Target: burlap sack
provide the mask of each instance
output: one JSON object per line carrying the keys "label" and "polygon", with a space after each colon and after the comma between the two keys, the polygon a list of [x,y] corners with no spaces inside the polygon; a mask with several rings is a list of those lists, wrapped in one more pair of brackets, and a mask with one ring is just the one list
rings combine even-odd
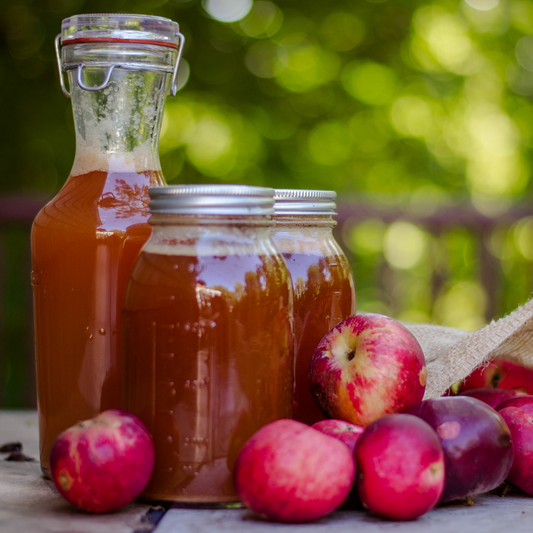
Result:
{"label": "burlap sack", "polygon": [[425,399],[441,396],[454,383],[463,379],[478,367],[497,357],[504,358],[533,368],[533,299],[508,315],[474,332],[440,326],[407,324],[408,329],[412,332],[420,343],[424,352],[428,368],[428,378],[425,395]]}

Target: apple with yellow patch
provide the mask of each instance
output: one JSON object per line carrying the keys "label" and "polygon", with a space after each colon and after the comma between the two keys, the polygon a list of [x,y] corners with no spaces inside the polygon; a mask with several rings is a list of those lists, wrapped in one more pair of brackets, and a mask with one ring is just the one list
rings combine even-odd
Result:
{"label": "apple with yellow patch", "polygon": [[385,415],[403,412],[422,401],[427,378],[427,369],[422,348],[414,336],[399,322],[387,316],[371,313],[360,313],[341,322],[322,339],[312,357],[309,371],[310,387],[316,402],[326,416],[347,421],[365,427]]}
{"label": "apple with yellow patch", "polygon": [[135,499],[144,489],[152,475],[155,459],[155,450],[151,435],[138,417],[123,410],[112,409],[103,412],[91,419],[80,422],[60,434],[52,449],[50,459],[51,477],[59,492],[72,504],[82,509],[95,513],[108,512],[119,508]]}

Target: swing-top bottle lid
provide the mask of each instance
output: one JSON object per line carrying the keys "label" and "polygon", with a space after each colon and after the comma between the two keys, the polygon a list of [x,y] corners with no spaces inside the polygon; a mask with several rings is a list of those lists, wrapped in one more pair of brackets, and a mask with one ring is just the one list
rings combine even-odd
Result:
{"label": "swing-top bottle lid", "polygon": [[275,215],[336,215],[336,192],[327,190],[278,189],[274,190],[274,207]]}
{"label": "swing-top bottle lid", "polygon": [[152,44],[177,48],[179,43],[179,27],[177,23],[164,17],[135,14],[128,14],[101,13],[97,14],[86,14],[76,15],[62,20],[61,44],[64,46],[70,44],[102,42],[122,42],[144,44]]}

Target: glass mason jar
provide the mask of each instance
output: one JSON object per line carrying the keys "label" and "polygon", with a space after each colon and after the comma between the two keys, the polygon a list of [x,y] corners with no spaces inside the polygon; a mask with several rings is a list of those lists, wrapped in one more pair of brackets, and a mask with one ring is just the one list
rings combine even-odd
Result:
{"label": "glass mason jar", "polygon": [[[169,89],[175,93],[176,76],[183,40],[176,23],[160,17],[115,14],[111,15],[80,15],[63,20],[62,33],[55,38],[62,90],[72,99],[76,138],[76,155],[70,176],[56,197],[41,210],[33,223],[31,241],[41,466],[45,475],[49,475],[49,453],[58,434],[73,424],[109,408],[122,407],[122,311],[126,284],[133,263],[150,234],[148,219],[149,188],[165,184],[159,163],[158,144],[165,97]],[[69,73],[70,94],[64,86],[62,70]],[[60,39],[62,44],[61,58],[58,51]]]}
{"label": "glass mason jar", "polygon": [[156,451],[155,470],[142,497],[151,500],[163,500],[195,505],[223,506],[238,501],[232,482],[232,469],[243,443],[260,427],[277,419],[292,417],[293,370],[293,303],[290,277],[283,259],[271,240],[273,189],[244,186],[185,185],[150,189],[153,232],[134,266],[127,289],[124,316],[125,408],[139,417],[153,435]]}
{"label": "glass mason jar", "polygon": [[275,245],[284,257],[293,282],[294,294],[295,346],[294,418],[307,424],[312,424],[325,418],[311,395],[308,376],[310,362],[315,349],[323,336],[340,322],[356,313],[355,284],[347,259],[333,236],[336,192],[332,191],[276,189],[275,194],[275,213],[272,234]]}

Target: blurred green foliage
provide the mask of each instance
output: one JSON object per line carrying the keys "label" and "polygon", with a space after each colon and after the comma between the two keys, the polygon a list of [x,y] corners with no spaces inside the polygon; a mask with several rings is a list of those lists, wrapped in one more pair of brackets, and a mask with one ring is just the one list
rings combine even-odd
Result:
{"label": "blurred green foliage", "polygon": [[82,12],[121,11],[162,15],[178,21],[187,40],[183,73],[188,79],[176,98],[168,100],[161,142],[163,169],[169,182],[223,181],[314,188],[330,188],[368,195],[394,195],[396,201],[426,197],[443,199],[456,195],[469,196],[479,209],[486,211],[518,199],[529,191],[533,119],[533,2],[525,0],[412,1],[399,3],[388,0],[335,1],[299,0],[148,0],[103,2],[99,0],[4,0],[0,12],[4,44],[0,63],[5,124],[2,158],[7,179],[2,180],[1,191],[18,190],[52,192],[63,184],[73,158],[74,140],[70,106],[59,90],[52,43],[63,17]]}
{"label": "blurred green foliage", "polygon": [[[336,0],[113,0],[3,0],[0,6],[1,41],[0,64],[3,126],[0,152],[3,168],[0,193],[22,192],[51,195],[66,181],[75,153],[71,105],[59,89],[53,46],[62,19],[73,14],[97,12],[133,12],[160,15],[178,21],[186,40],[179,95],[167,101],[160,148],[163,170],[168,183],[207,182],[245,183],[280,187],[336,189],[341,199],[358,198],[393,205],[402,204],[419,211],[431,205],[454,205],[459,200],[468,200],[479,213],[495,217],[530,199],[533,135],[533,1],[529,0]],[[477,328],[485,322],[488,293],[480,281],[479,237],[452,223],[448,231],[435,236],[424,227],[403,220],[388,224],[376,217],[342,229],[343,244],[350,254],[358,288],[359,309],[380,311],[413,321],[431,320],[468,329]],[[481,239],[498,263],[498,310],[502,315],[526,300],[532,288],[533,218],[497,226]],[[430,285],[437,270],[447,279],[434,295]]]}

